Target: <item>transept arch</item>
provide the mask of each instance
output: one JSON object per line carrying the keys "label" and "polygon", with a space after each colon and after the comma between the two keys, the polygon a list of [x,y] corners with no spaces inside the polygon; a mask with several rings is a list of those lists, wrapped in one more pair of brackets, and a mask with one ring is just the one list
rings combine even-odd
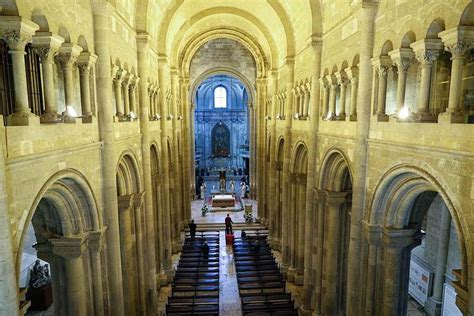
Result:
{"label": "transept arch", "polygon": [[[469,274],[467,260],[467,246],[466,236],[470,236],[463,227],[458,211],[445,188],[441,185],[442,181],[426,170],[406,164],[402,164],[393,167],[385,172],[376,187],[369,208],[370,212],[367,216],[367,226],[375,228],[379,231],[379,237],[382,241],[379,247],[383,253],[385,264],[377,260],[377,265],[383,265],[378,272],[387,280],[396,280],[384,284],[383,289],[382,307],[383,311],[396,310],[402,313],[406,310],[408,290],[408,270],[412,249],[419,245],[425,233],[421,234],[421,228],[430,209],[435,196],[439,196],[451,224],[451,219],[456,233],[458,247],[460,254],[460,269],[454,274],[460,279],[451,283],[457,291],[457,305],[462,310],[467,307],[469,283]],[[376,284],[369,284],[368,288],[376,288]]]}
{"label": "transept arch", "polygon": [[17,256],[17,273],[20,277],[20,268],[27,235],[29,239],[33,238],[36,243],[27,245],[34,248],[37,257],[49,264],[52,283],[53,302],[55,311],[61,314],[77,312],[82,314],[95,313],[103,313],[104,306],[102,299],[102,280],[99,273],[102,269],[100,240],[103,234],[97,203],[91,187],[86,179],[79,171],[72,169],[67,169],[55,173],[48,179],[38,192],[30,209],[20,240]]}

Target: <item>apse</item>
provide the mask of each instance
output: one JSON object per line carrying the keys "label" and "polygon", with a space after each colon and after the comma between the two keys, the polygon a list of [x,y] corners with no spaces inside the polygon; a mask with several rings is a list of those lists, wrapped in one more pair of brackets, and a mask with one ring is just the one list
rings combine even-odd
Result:
{"label": "apse", "polygon": [[248,93],[241,81],[229,75],[219,74],[205,79],[196,90],[195,129],[195,162],[196,178],[202,178],[211,177],[221,170],[227,171],[227,175],[241,177],[248,176],[249,162],[249,132],[247,104],[248,100]]}

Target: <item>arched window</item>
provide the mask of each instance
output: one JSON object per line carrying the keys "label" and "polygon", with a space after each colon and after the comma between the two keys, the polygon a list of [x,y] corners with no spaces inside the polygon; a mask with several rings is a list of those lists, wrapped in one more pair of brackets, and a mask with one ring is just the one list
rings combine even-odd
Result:
{"label": "arched window", "polygon": [[214,107],[217,108],[226,108],[227,106],[227,92],[225,88],[221,86],[217,87],[216,87],[214,91]]}

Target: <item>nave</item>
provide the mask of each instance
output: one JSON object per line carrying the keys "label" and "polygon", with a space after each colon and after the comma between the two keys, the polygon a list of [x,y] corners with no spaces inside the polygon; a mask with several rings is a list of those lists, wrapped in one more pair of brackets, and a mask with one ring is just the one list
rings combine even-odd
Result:
{"label": "nave", "polygon": [[[189,231],[186,232],[181,253],[177,259],[176,272],[173,283],[160,291],[160,309],[168,315],[259,315],[298,315],[291,293],[282,275],[278,264],[267,241],[268,229],[254,229],[246,230],[246,236],[242,238],[241,231],[234,231],[235,240],[226,243],[226,236],[224,231],[197,231],[195,238],[191,238]],[[209,251],[206,255],[201,249],[205,242],[209,247]]]}

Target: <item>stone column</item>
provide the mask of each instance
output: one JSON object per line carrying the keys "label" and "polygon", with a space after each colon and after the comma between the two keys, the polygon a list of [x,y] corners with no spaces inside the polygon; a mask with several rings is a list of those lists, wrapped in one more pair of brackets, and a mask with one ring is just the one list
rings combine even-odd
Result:
{"label": "stone column", "polygon": [[363,221],[364,236],[367,241],[368,245],[368,250],[367,267],[365,287],[365,307],[364,311],[367,316],[373,315],[377,315],[376,304],[376,295],[377,297],[376,288],[377,273],[376,269],[378,263],[379,247],[382,237],[382,228],[378,225],[367,223],[369,222]]}
{"label": "stone column", "polygon": [[[303,315],[310,315],[313,309],[312,300],[314,289],[316,272],[314,268],[314,258],[316,246],[315,231],[317,227],[318,205],[315,200],[317,195],[315,191],[316,181],[316,168],[309,167],[307,176],[306,185],[305,220],[304,228],[305,232],[304,265],[303,296],[303,300],[299,311]],[[308,105],[311,117],[310,124],[310,135],[308,155],[308,166],[315,166],[317,158],[317,135],[319,119],[320,97],[319,93],[320,89],[319,80],[321,69],[321,60],[322,40],[317,37],[312,39],[311,45],[313,56],[313,61],[311,83],[310,101]]]}
{"label": "stone column", "polygon": [[[137,96],[136,92],[140,79],[140,78],[134,75],[132,75],[130,87],[129,86],[130,111],[134,113],[137,117],[142,113],[137,111]],[[147,99],[146,96],[145,99]]]}
{"label": "stone column", "polygon": [[6,16],[2,16],[0,20],[0,27],[2,38],[6,41],[12,60],[12,68],[15,105],[15,112],[7,117],[7,121],[8,125],[35,125],[39,123],[39,119],[31,111],[29,107],[27,85],[27,81],[25,63],[25,47],[32,40],[32,36],[39,27],[33,22],[25,20],[20,17]]}
{"label": "stone column", "polygon": [[105,298],[103,289],[102,272],[102,268],[101,255],[104,243],[106,227],[102,229],[97,231],[93,231],[89,232],[88,241],[89,250],[91,258],[92,278],[93,284],[94,312],[95,315],[105,315],[104,308],[104,300]]}
{"label": "stone column", "polygon": [[[163,195],[162,193],[164,207],[163,208],[163,241],[164,245],[163,266],[166,274],[168,278],[168,282],[171,281],[174,275],[174,271],[172,265],[171,227],[170,200],[169,190],[170,186],[169,171],[169,162],[171,158],[168,154],[168,150],[166,130],[166,122],[168,121],[162,118],[160,126],[161,147],[162,159],[163,181],[162,185],[163,191]],[[164,79],[164,70],[167,60],[166,56],[161,55],[158,59],[158,67],[159,87],[163,90],[165,86]],[[167,104],[162,100],[163,94],[158,94],[160,98],[159,102],[161,115],[166,115],[167,111]]]}
{"label": "stone column", "polygon": [[382,309],[383,315],[406,315],[406,305],[408,293],[408,284],[409,268],[406,263],[409,259],[412,247],[418,245],[420,240],[415,238],[416,229],[400,229],[384,228],[383,233],[384,255],[384,272],[383,305]]}
{"label": "stone column", "polygon": [[79,235],[75,236],[48,239],[53,246],[52,253],[65,259],[64,267],[66,275],[65,282],[68,304],[68,314],[73,315],[85,315],[89,313],[90,307],[86,294],[87,294],[85,282],[85,272],[83,259],[83,255],[86,248],[86,235]]}
{"label": "stone column", "polygon": [[43,76],[45,110],[40,119],[41,123],[55,123],[59,121],[55,97],[54,76],[54,70],[53,66],[54,62],[54,57],[62,43],[64,42],[64,39],[49,32],[38,32],[33,37],[33,47],[36,54],[40,57]]}
{"label": "stone column", "polygon": [[193,155],[191,151],[191,142],[195,141],[191,132],[190,123],[192,115],[191,107],[189,103],[189,96],[190,82],[188,77],[183,77],[181,81],[181,102],[183,114],[182,126],[183,130],[182,136],[183,142],[183,182],[184,192],[183,196],[184,198],[183,205],[184,209],[185,221],[190,220],[192,216],[191,211],[191,202],[193,199],[194,186],[192,184],[194,176],[191,168],[194,163]]}
{"label": "stone column", "polygon": [[436,265],[435,270],[432,292],[432,295],[428,299],[425,306],[425,310],[429,316],[441,316],[442,307],[443,289],[445,281],[446,266],[448,257],[449,243],[451,227],[451,216],[447,208],[443,206],[438,232],[439,237],[437,247]]}
{"label": "stone column", "polygon": [[411,44],[410,46],[412,47],[421,66],[420,91],[419,103],[416,115],[417,120],[424,122],[433,122],[437,120],[434,115],[430,110],[429,106],[430,106],[432,70],[434,63],[442,51],[443,45],[439,39],[425,39]]}
{"label": "stone column", "polygon": [[348,192],[334,192],[326,191],[325,208],[326,220],[324,232],[324,252],[323,263],[322,286],[323,297],[322,298],[322,315],[334,315],[339,312],[338,299],[338,276],[340,263],[341,244],[341,210],[342,206],[347,200]]}
{"label": "stone column", "polygon": [[[152,286],[156,286],[155,281],[156,276],[155,273],[145,275],[148,268],[145,257],[151,261],[153,272],[155,268],[154,244],[152,240],[148,239],[144,221],[146,221],[145,216],[146,211],[143,206],[145,192],[133,194],[133,203],[132,212],[134,212],[133,218],[136,220],[131,224],[134,225],[136,252],[131,256],[136,256],[138,272],[137,277],[138,281],[138,285],[137,289],[138,293],[140,315],[147,315],[147,293],[148,283],[151,283]],[[151,257],[145,251],[145,246],[151,244],[153,247]],[[151,224],[154,228],[154,218],[152,217],[152,222]],[[147,279],[151,276],[151,280]]]}
{"label": "stone column", "polygon": [[326,77],[330,87],[329,100],[329,107],[328,114],[326,117],[327,119],[332,120],[335,118],[336,114],[336,94],[337,86],[336,77],[333,75],[328,75]]}
{"label": "stone column", "polygon": [[411,65],[414,54],[412,49],[406,48],[402,48],[395,50],[388,53],[391,58],[393,62],[396,66],[398,71],[397,94],[396,105],[396,116],[398,116],[400,112],[405,105],[405,100],[406,84],[408,71]]}
{"label": "stone column", "polygon": [[357,103],[358,81],[358,67],[351,67],[344,70],[347,75],[348,79],[350,82],[351,87],[350,104],[349,121],[357,121]]}
{"label": "stone column", "polygon": [[361,267],[361,254],[362,248],[361,242],[362,238],[361,221],[364,215],[365,205],[367,158],[367,140],[369,131],[370,115],[370,110],[369,105],[371,101],[372,72],[371,59],[373,53],[374,39],[375,18],[378,4],[364,0],[361,3],[358,11],[359,23],[359,28],[361,36],[360,45],[359,82],[357,98],[357,127],[355,144],[358,149],[354,154],[354,166],[352,204],[350,242],[349,249],[346,312],[346,316],[361,315],[360,307],[361,283],[360,275]]}
{"label": "stone column", "polygon": [[0,283],[2,287],[0,298],[0,315],[10,315],[14,316],[19,315],[18,286],[17,281],[17,276],[19,273],[15,271],[15,255],[13,251],[13,245],[10,215],[7,193],[8,184],[6,174],[5,158],[7,153],[5,152],[6,148],[4,141],[6,139],[5,132],[5,126],[0,126],[0,139],[2,139],[2,143],[0,146],[0,272]]}
{"label": "stone column", "polygon": [[140,103],[140,108],[139,112],[140,118],[140,128],[142,136],[141,144],[143,176],[145,189],[144,203],[146,240],[146,257],[145,264],[146,270],[145,274],[146,279],[147,299],[147,305],[152,313],[156,313],[156,294],[157,290],[156,273],[156,247],[155,243],[157,238],[156,234],[158,229],[154,226],[156,221],[153,206],[153,194],[157,193],[152,191],[151,164],[150,144],[151,145],[149,126],[149,105],[147,95],[147,82],[150,75],[148,66],[150,49],[149,45],[150,39],[148,34],[141,33],[137,35],[137,67],[139,78],[135,75],[132,80],[131,106],[132,112],[137,110],[135,103],[136,98],[135,94],[135,90],[138,84]]}
{"label": "stone column", "polygon": [[[289,210],[291,209],[290,202],[290,191],[288,187],[284,185],[282,190],[283,197],[282,220],[282,261],[281,268],[285,277],[287,274],[290,261],[290,223]],[[292,106],[292,98],[287,98],[288,104],[284,104],[285,112],[285,116],[288,118],[285,125],[284,136],[285,145],[284,149],[283,170],[283,176],[282,183],[288,183],[290,179],[290,166],[292,145],[291,136],[292,121],[291,116]],[[294,78],[294,59],[288,57],[286,60],[287,78],[286,85],[284,85],[286,96],[291,95],[292,85]]]}
{"label": "stone column", "polygon": [[298,240],[298,244],[295,244],[295,250],[296,256],[295,260],[296,262],[295,267],[296,269],[295,284],[299,285],[303,285],[304,277],[304,256],[305,246],[308,241],[305,238],[305,225],[302,223],[305,223],[305,218],[306,196],[305,198],[306,191],[307,175],[303,173],[297,174],[297,192],[296,196],[297,202],[297,210],[296,208],[297,216],[298,234],[297,236]]}
{"label": "stone column", "polygon": [[122,82],[122,91],[124,106],[124,119],[127,120],[129,119],[130,107],[130,98],[129,89],[130,87],[132,74],[128,73],[124,78]]}
{"label": "stone column", "polygon": [[[304,89],[305,100],[304,105],[302,117],[302,119],[307,119],[309,116],[310,108],[311,94],[311,90],[312,88],[310,84],[305,84]],[[318,89],[319,91],[319,86]]]}
{"label": "stone column", "polygon": [[77,60],[77,64],[79,68],[80,72],[81,101],[82,103],[82,123],[92,123],[92,119],[93,115],[91,105],[91,89],[90,84],[91,70],[97,59],[97,55],[93,54],[89,52],[82,52],[79,56]]}
{"label": "stone column", "polygon": [[318,314],[322,314],[322,309],[323,301],[322,303],[323,287],[323,259],[325,255],[324,244],[325,229],[324,229],[326,217],[325,204],[326,194],[324,190],[315,189],[315,199],[316,221],[317,225],[315,228],[316,233],[313,239],[315,251],[313,258],[314,280],[314,292],[313,296],[314,304],[314,313]]}
{"label": "stone column", "polygon": [[392,65],[390,57],[385,55],[381,55],[372,59],[373,64],[378,75],[378,83],[377,106],[376,114],[377,118],[377,121],[381,121],[384,122],[388,121],[388,116],[386,113],[386,105],[387,83],[387,77],[389,69]]}
{"label": "stone column", "polygon": [[344,71],[339,71],[341,72],[336,73],[337,82],[340,86],[341,91],[340,94],[340,110],[338,116],[337,114],[336,120],[339,120],[344,121],[346,117],[346,96],[347,80],[347,76]]}
{"label": "stone column", "polygon": [[264,117],[266,92],[266,86],[267,82],[265,77],[257,79],[257,99],[256,106],[257,110],[256,115],[257,127],[256,144],[257,154],[256,158],[257,170],[257,207],[258,217],[264,222],[268,219],[265,213],[265,196],[264,192],[265,184],[265,175],[264,171],[265,159],[265,145],[266,141],[265,134],[265,121]]}
{"label": "stone column", "polygon": [[133,195],[118,196],[118,206],[120,226],[120,237],[121,253],[122,271],[124,287],[125,308],[128,314],[134,314],[138,312],[140,307],[140,304],[138,300],[138,294],[137,283],[139,276],[137,269],[138,252],[134,251],[134,246],[136,247],[135,233],[132,233],[132,228],[135,232],[135,224],[132,219],[133,217],[132,211],[134,203],[133,199]]}
{"label": "stone column", "polygon": [[124,120],[124,106],[122,96],[122,82],[125,77],[127,73],[126,71],[121,69],[116,66],[114,66],[112,75],[113,79],[114,92],[115,96],[116,106],[116,116],[120,122],[121,121]]}
{"label": "stone column", "polygon": [[320,83],[321,88],[322,86],[323,92],[323,97],[322,104],[323,106],[322,111],[322,115],[323,119],[326,118],[327,118],[329,111],[329,102],[328,104],[329,96],[328,98],[329,92],[329,85],[327,80],[324,77],[319,79]]}
{"label": "stone column", "polygon": [[445,49],[451,53],[452,57],[451,78],[448,105],[445,113],[441,113],[439,117],[440,121],[452,123],[466,123],[466,117],[461,104],[461,97],[463,86],[463,73],[466,60],[466,54],[471,48],[474,41],[474,32],[470,26],[458,26],[440,33],[439,36],[445,45]]}
{"label": "stone column", "polygon": [[74,84],[74,67],[77,59],[82,50],[80,46],[69,43],[63,43],[60,48],[56,59],[62,68],[64,80],[65,98],[65,102],[66,110],[67,112],[67,106],[71,106],[77,109],[77,105],[75,104],[76,98],[75,91],[76,93],[76,88]]}
{"label": "stone column", "polygon": [[116,167],[117,161],[115,156],[112,94],[110,86],[111,82],[110,47],[109,40],[111,36],[109,18],[114,9],[108,2],[93,2],[94,37],[95,51],[98,55],[97,66],[97,91],[98,103],[99,135],[103,145],[101,153],[102,155],[102,176],[104,220],[108,228],[106,233],[107,269],[107,273],[110,297],[110,314],[115,315],[124,315],[125,308],[123,298],[122,267],[120,249],[120,243],[117,194],[116,177]]}

